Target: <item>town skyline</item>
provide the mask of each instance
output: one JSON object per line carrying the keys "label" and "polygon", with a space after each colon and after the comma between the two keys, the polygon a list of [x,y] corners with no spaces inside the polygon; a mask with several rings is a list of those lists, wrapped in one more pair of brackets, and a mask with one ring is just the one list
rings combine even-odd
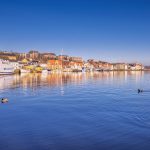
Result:
{"label": "town skyline", "polygon": [[[8,50],[1,50],[0,48],[0,53],[7,53],[5,54],[10,54],[10,55],[14,53],[14,54],[19,55],[23,54],[24,56],[24,54],[28,55],[29,53],[33,51],[33,52],[37,52],[42,55],[43,54],[54,54],[56,56],[63,56],[74,57],[78,57],[82,58],[83,61],[93,60],[98,61],[100,61],[112,63],[124,63],[128,64],[133,63],[139,63],[144,65],[145,66],[150,66],[150,65],[144,64],[141,62],[137,60],[135,61],[136,60],[128,61],[119,60],[117,61],[109,61],[106,59],[105,58],[101,59],[100,57],[94,58],[90,57],[86,59],[85,60],[84,56],[79,56],[78,54],[76,55],[70,55],[64,52],[66,51],[63,49],[60,50],[60,53],[56,53],[56,50],[55,52],[53,51],[48,51],[44,50],[46,51],[32,49],[24,51],[20,51]],[[0,58],[1,58],[1,54],[0,54]]]}
{"label": "town skyline", "polygon": [[26,72],[37,73],[41,73],[46,71],[48,73],[49,71],[56,72],[90,72],[101,71],[99,72],[106,71],[145,71],[150,69],[150,67],[146,66],[142,66],[144,65],[140,63],[132,63],[118,62],[112,63],[107,61],[97,60],[91,58],[86,61],[81,57],[79,56],[74,56],[64,55],[62,54],[63,50],[60,55],[56,55],[56,54],[51,52],[51,53],[45,52],[47,53],[41,53],[38,51],[32,50],[27,53],[19,53],[15,52],[1,51],[0,54],[0,59],[1,67],[4,68],[4,72],[8,72],[6,71],[10,69],[5,69],[8,67],[13,68],[12,73],[17,73]]}

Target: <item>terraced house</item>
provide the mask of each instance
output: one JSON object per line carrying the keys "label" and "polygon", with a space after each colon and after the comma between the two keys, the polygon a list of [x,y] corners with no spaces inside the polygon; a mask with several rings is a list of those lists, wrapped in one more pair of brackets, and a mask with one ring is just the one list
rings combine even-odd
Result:
{"label": "terraced house", "polygon": [[143,65],[138,63],[134,63],[132,64],[128,64],[128,69],[131,70],[135,71],[139,71],[143,69],[144,69]]}
{"label": "terraced house", "polygon": [[62,68],[62,61],[60,60],[49,60],[48,59],[47,64],[48,69],[55,70],[63,69]]}
{"label": "terraced house", "polygon": [[128,65],[125,63],[113,63],[113,70],[116,71],[121,71],[128,70]]}

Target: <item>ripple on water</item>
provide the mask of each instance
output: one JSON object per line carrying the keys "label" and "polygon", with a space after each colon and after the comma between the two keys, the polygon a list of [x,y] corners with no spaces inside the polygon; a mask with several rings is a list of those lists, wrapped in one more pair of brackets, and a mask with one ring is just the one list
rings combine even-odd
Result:
{"label": "ripple on water", "polygon": [[[1,96],[7,96],[10,100],[7,105],[0,105],[0,124],[3,128],[0,132],[0,149],[4,150],[21,149],[26,149],[30,150],[39,149],[57,149],[55,150],[64,149],[106,149],[123,150],[130,149],[135,150],[140,149],[149,150],[150,145],[149,141],[150,137],[150,108],[149,93],[138,94],[136,90],[140,87],[144,87],[144,89],[149,89],[146,81],[150,78],[150,74],[132,73],[117,72],[113,73],[114,72],[109,73],[105,72],[106,73],[74,74],[76,73],[64,74],[53,74],[42,76],[40,74],[36,75],[13,76],[5,78],[4,84],[1,85],[0,90]],[[4,81],[4,79],[0,77],[0,81]],[[142,80],[138,77],[142,75]]]}

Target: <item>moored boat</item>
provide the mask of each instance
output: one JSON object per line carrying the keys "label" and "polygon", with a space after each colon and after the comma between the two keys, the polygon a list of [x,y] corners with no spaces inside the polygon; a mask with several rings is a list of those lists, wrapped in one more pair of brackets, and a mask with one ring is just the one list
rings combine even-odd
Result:
{"label": "moored boat", "polygon": [[0,59],[0,75],[2,75],[13,74],[15,69],[14,68],[8,60],[4,60]]}
{"label": "moored boat", "polygon": [[42,74],[46,74],[50,73],[50,70],[44,69],[42,70]]}
{"label": "moored boat", "polygon": [[23,69],[19,70],[22,72],[20,73],[30,73],[30,70]]}

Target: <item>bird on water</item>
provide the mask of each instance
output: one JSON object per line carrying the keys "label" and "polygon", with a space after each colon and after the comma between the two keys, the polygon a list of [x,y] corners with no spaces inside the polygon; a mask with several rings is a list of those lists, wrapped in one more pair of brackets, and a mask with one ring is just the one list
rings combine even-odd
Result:
{"label": "bird on water", "polygon": [[1,101],[1,103],[8,103],[8,99],[6,98],[2,98]]}
{"label": "bird on water", "polygon": [[144,91],[142,89],[138,89],[138,93],[142,93]]}

